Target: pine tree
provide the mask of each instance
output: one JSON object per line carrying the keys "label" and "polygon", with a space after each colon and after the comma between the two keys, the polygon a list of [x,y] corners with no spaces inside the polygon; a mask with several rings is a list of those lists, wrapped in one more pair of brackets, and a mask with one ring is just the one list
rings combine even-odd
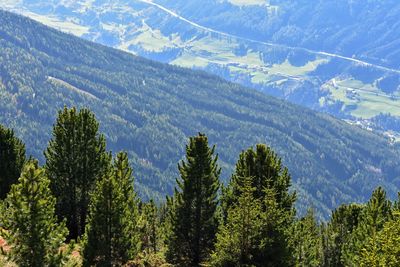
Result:
{"label": "pine tree", "polygon": [[317,223],[315,219],[314,211],[311,208],[307,213],[305,217],[301,218],[295,223],[291,233],[291,240],[293,240],[293,243],[296,266],[322,266],[322,248],[321,243],[320,228]]}
{"label": "pine tree", "polygon": [[390,220],[383,225],[383,229],[374,237],[370,237],[366,245],[361,252],[360,262],[360,266],[371,267],[377,266],[382,266],[395,267],[400,266],[400,214],[397,213],[394,220]]}
{"label": "pine tree", "polygon": [[23,143],[15,136],[13,130],[7,129],[0,125],[0,200],[4,199],[9,191],[12,184],[16,183],[21,174],[22,169],[25,162],[25,147]]}
{"label": "pine tree", "polygon": [[51,181],[51,188],[57,199],[56,211],[59,218],[66,218],[69,231],[69,239],[75,239],[83,234],[87,213],[87,209],[89,201],[89,193],[93,188],[97,179],[103,174],[109,163],[109,157],[105,150],[105,140],[103,136],[98,133],[99,126],[93,114],[88,109],[83,109],[78,112],[75,108],[70,109],[64,108],[58,115],[57,121],[53,128],[53,136],[45,153],[46,161],[46,172]]}
{"label": "pine tree", "polygon": [[254,266],[289,266],[293,265],[293,255],[294,253],[290,245],[290,230],[292,227],[294,214],[292,209],[288,210],[280,205],[278,201],[277,194],[274,189],[266,188],[264,191],[264,197],[261,208],[262,212],[261,213],[262,223],[260,236],[261,240],[259,244],[259,251],[254,260]]}
{"label": "pine tree", "polygon": [[351,204],[347,205],[342,205],[332,212],[331,219],[327,226],[323,227],[323,234],[322,238],[323,248],[323,266],[333,266],[337,267],[344,266],[342,262],[342,258],[343,250],[344,246],[348,243],[354,230],[357,229],[362,211],[363,211],[364,205],[356,204]]}
{"label": "pine tree", "polygon": [[235,206],[243,193],[244,183],[250,178],[253,191],[253,198],[261,202],[261,213],[263,225],[257,252],[252,261],[256,266],[262,266],[262,262],[268,266],[283,266],[290,265],[292,260],[288,237],[289,231],[294,221],[295,210],[293,206],[297,195],[288,191],[291,184],[291,179],[286,168],[283,168],[280,158],[271,149],[264,145],[260,144],[256,146],[256,151],[251,148],[241,153],[237,162],[235,171],[227,187],[223,189],[223,197],[222,206],[225,223],[226,222],[230,207]]}
{"label": "pine tree", "polygon": [[367,244],[368,241],[371,237],[374,241],[378,232],[383,229],[384,224],[392,218],[392,211],[391,202],[386,197],[386,192],[379,186],[373,193],[371,198],[364,208],[359,220],[357,228],[353,232],[348,243],[344,247],[342,260],[345,266],[353,266],[358,265],[361,259],[361,253],[363,249]]}
{"label": "pine tree", "polygon": [[220,169],[217,164],[217,156],[213,157],[215,146],[210,149],[208,145],[208,138],[203,134],[199,134],[198,136],[190,138],[189,143],[186,147],[186,161],[182,161],[178,166],[181,178],[177,181],[179,189],[175,189],[173,214],[170,216],[171,222],[171,233],[167,240],[168,249],[166,255],[168,261],[179,266],[198,266],[208,258],[210,253],[214,246],[216,232],[218,225],[218,220],[216,212],[218,203],[218,197]]}
{"label": "pine tree", "polygon": [[241,193],[240,191],[242,187],[243,177],[252,177],[252,186],[256,189],[253,195],[261,200],[265,198],[265,189],[274,189],[276,196],[276,200],[279,206],[287,210],[292,210],[296,197],[295,193],[289,193],[289,189],[291,185],[291,178],[287,169],[282,166],[281,160],[272,149],[263,144],[257,144],[255,152],[253,148],[251,148],[241,153],[237,162],[234,175],[232,176],[228,187],[224,189],[223,208],[225,211],[227,206],[231,206],[238,198]]}
{"label": "pine tree", "polygon": [[158,247],[159,235],[159,229],[160,221],[157,208],[153,200],[149,202],[143,204],[141,212],[141,220],[142,246],[142,250],[146,251],[147,254],[153,253],[157,253],[159,249]]}
{"label": "pine tree", "polygon": [[138,214],[138,207],[137,198],[133,188],[133,180],[131,167],[129,167],[128,158],[126,153],[119,153],[114,161],[113,169],[98,181],[94,192],[92,193],[86,230],[83,241],[83,252],[84,266],[120,266],[126,263],[135,257],[140,247],[139,235],[137,230]]}
{"label": "pine tree", "polygon": [[4,212],[0,219],[0,224],[6,229],[1,233],[12,247],[10,254],[10,259],[20,266],[25,267],[60,266],[63,258],[60,248],[66,237],[67,233],[67,229],[64,222],[57,224],[57,218],[55,214],[55,198],[51,193],[49,186],[50,181],[45,175],[44,171],[37,166],[37,163],[31,162],[25,166],[21,176],[17,184],[13,185],[4,203]]}
{"label": "pine tree", "polygon": [[252,181],[250,177],[244,177],[240,189],[242,193],[234,205],[230,207],[227,213],[227,219],[225,224],[221,224],[218,231],[217,236],[216,248],[211,257],[211,266],[221,267],[226,266],[254,266],[254,258],[259,254],[259,249],[261,238],[261,228],[263,224],[261,216],[262,211],[261,206],[261,201],[253,196],[255,189],[252,185]]}

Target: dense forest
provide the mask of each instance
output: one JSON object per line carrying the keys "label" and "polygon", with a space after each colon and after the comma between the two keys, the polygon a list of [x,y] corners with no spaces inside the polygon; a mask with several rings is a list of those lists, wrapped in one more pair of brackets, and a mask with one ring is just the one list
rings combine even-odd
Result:
{"label": "dense forest", "polygon": [[185,154],[185,140],[200,131],[206,133],[211,143],[217,144],[221,170],[220,181],[227,183],[234,168],[237,155],[244,149],[258,143],[267,143],[282,159],[282,163],[290,169],[293,177],[293,187],[298,192],[296,206],[299,212],[305,214],[307,207],[313,205],[319,218],[328,218],[331,209],[342,203],[367,201],[371,191],[379,185],[384,187],[392,200],[396,197],[400,172],[397,162],[399,155],[398,145],[381,136],[347,124],[341,121],[228,82],[203,72],[189,70],[151,61],[67,35],[26,18],[0,10],[0,123],[15,130],[15,134],[26,143],[26,155],[35,157],[43,165],[47,156],[42,154],[51,137],[51,128],[58,110],[65,105],[90,108],[96,115],[100,123],[100,129],[107,140],[107,149],[114,151],[126,150],[137,175],[135,182],[138,194],[145,200],[153,199],[161,203],[166,194],[170,195],[174,193],[175,179],[179,173],[175,166]]}
{"label": "dense forest", "polygon": [[384,124],[371,123],[371,118],[378,116],[380,112],[400,116],[399,104],[400,98],[400,72],[398,64],[400,58],[398,22],[400,4],[397,0],[372,1],[338,0],[314,1],[292,0],[155,0],[151,1],[133,0],[76,1],[72,0],[37,0],[33,1],[12,1],[0,2],[0,7],[20,13],[51,26],[92,41],[127,51],[154,60],[207,71],[223,78],[314,110],[330,114],[337,118],[345,119],[393,137],[392,129]]}
{"label": "dense forest", "polygon": [[190,137],[186,145],[186,156],[178,165],[179,176],[174,187],[174,194],[158,205],[152,200],[144,201],[138,197],[133,184],[134,175],[126,152],[112,153],[105,148],[106,140],[99,130],[99,124],[90,109],[65,108],[59,111],[48,145],[44,152],[45,162],[42,167],[35,158],[26,158],[24,143],[15,136],[13,130],[0,126],[0,265],[28,267],[63,266],[400,266],[400,200],[391,203],[382,187],[375,188],[367,204],[343,204],[332,212],[329,221],[321,222],[316,219],[313,209],[309,209],[305,216],[297,216],[295,205],[297,194],[291,188],[290,172],[271,148],[263,144],[258,144],[240,153],[230,179],[225,187],[220,181],[221,170],[217,146],[209,144],[207,136],[203,133]]}
{"label": "dense forest", "polygon": [[[202,1],[190,0],[158,0],[156,2],[174,10],[179,14],[202,25],[240,36],[257,40],[313,49],[317,51],[328,51],[350,57],[354,56],[370,62],[390,67],[398,68],[400,52],[399,47],[399,35],[397,18],[400,8],[399,2],[395,0],[376,1],[342,0],[311,1],[297,0],[290,1],[284,0],[266,0],[264,5],[236,5],[232,3],[238,1],[229,1],[206,0]],[[259,1],[248,1],[254,3]]]}

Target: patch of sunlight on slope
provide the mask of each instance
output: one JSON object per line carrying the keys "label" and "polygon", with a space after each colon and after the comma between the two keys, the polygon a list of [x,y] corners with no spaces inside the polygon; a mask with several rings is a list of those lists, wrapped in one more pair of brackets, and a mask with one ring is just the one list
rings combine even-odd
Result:
{"label": "patch of sunlight on slope", "polygon": [[0,3],[0,7],[5,8],[15,8],[15,7],[20,5],[22,2],[22,0],[1,0]]}
{"label": "patch of sunlight on slope", "polygon": [[190,53],[190,51],[185,51],[182,55],[173,61],[172,60],[171,64],[176,65],[183,67],[194,68],[203,68],[207,67],[210,63],[213,63],[207,58],[201,57],[194,54]]}
{"label": "patch of sunlight on slope", "polygon": [[175,34],[167,37],[162,34],[160,30],[156,29],[153,29],[149,26],[143,21],[142,23],[143,25],[141,29],[137,29],[135,33],[131,33],[128,35],[136,34],[134,38],[127,40],[122,41],[118,48],[123,50],[128,51],[130,46],[139,46],[145,50],[153,52],[161,52],[168,48],[172,48],[182,46],[182,42],[179,35]]}
{"label": "patch of sunlight on slope", "polygon": [[46,25],[57,29],[61,31],[73,34],[79,37],[83,36],[85,34],[89,33],[89,27],[83,26],[76,23],[72,21],[63,21],[56,17],[57,16],[47,15],[40,15],[35,13],[29,12],[22,12],[22,14],[31,18]]}
{"label": "patch of sunlight on slope", "polygon": [[60,79],[54,77],[48,76],[47,79],[47,81],[57,86],[59,86],[75,92],[79,94],[92,99],[99,100],[99,98],[92,94],[88,92],[78,88]]}
{"label": "patch of sunlight on slope", "polygon": [[239,6],[259,5],[261,5],[265,6],[269,5],[270,0],[226,0],[232,4]]}
{"label": "patch of sunlight on slope", "polygon": [[281,64],[267,65],[264,63],[258,51],[248,50],[244,56],[238,56],[233,53],[239,46],[235,41],[215,38],[209,35],[200,39],[196,38],[192,41],[186,42],[184,51],[178,58],[171,62],[173,64],[186,67],[194,67],[203,68],[210,64],[216,64],[222,67],[227,67],[231,73],[235,73],[239,75],[248,75],[254,83],[267,83],[276,80],[276,76],[285,77],[291,79],[301,79],[309,73],[313,71],[321,64],[327,63],[330,59],[319,57],[313,61],[308,62],[302,66],[293,66],[287,60]]}
{"label": "patch of sunlight on slope", "polygon": [[329,60],[325,58],[317,58],[317,59],[313,61],[309,61],[308,63],[303,66],[298,67],[296,66],[291,65],[291,63],[287,60],[281,64],[275,64],[270,68],[269,69],[269,73],[272,74],[284,74],[292,76],[303,76],[310,72],[314,71],[321,64],[323,64],[329,62]]}
{"label": "patch of sunlight on slope", "polygon": [[338,100],[343,102],[346,108],[350,109],[350,114],[358,118],[368,119],[382,113],[390,113],[395,116],[400,116],[400,98],[399,94],[390,95],[386,94],[377,88],[375,84],[366,84],[361,81],[350,78],[348,79],[344,79],[336,78],[323,85],[323,87],[329,90],[333,99]]}

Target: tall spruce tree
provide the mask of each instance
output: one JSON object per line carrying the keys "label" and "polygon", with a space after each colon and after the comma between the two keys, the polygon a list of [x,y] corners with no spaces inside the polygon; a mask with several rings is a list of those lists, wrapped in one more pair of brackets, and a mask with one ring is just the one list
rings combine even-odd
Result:
{"label": "tall spruce tree", "polygon": [[261,200],[265,198],[265,189],[270,189],[274,190],[277,203],[281,207],[287,210],[292,210],[296,197],[296,193],[290,193],[289,189],[291,185],[291,178],[286,167],[282,166],[281,160],[271,148],[263,144],[258,144],[255,151],[252,147],[242,152],[236,165],[235,172],[231,178],[229,185],[224,191],[223,206],[224,210],[235,202],[241,193],[242,184],[244,180],[243,177],[252,177],[252,186],[256,189],[253,195]]}
{"label": "tall spruce tree", "polygon": [[137,229],[138,217],[138,202],[133,187],[132,169],[129,167],[128,158],[126,153],[119,153],[114,161],[112,170],[98,181],[94,192],[92,193],[86,230],[83,241],[83,266],[121,266],[136,256],[140,247],[140,237]]}
{"label": "tall spruce tree", "polygon": [[160,220],[157,207],[152,199],[151,201],[142,205],[141,214],[141,224],[142,248],[147,254],[156,253],[158,252],[159,248],[158,242],[160,238],[159,228],[160,226]]}
{"label": "tall spruce tree", "polygon": [[386,198],[386,193],[382,187],[378,187],[372,194],[371,198],[360,215],[359,222],[356,229],[352,233],[348,241],[343,248],[342,257],[342,261],[345,266],[357,266],[360,262],[363,250],[367,244],[369,239],[375,240],[378,232],[381,231],[386,222],[392,219],[392,208],[391,202]]}
{"label": "tall spruce tree", "polygon": [[83,109],[78,112],[75,108],[69,109],[65,108],[59,112],[57,120],[53,128],[53,136],[45,153],[46,161],[45,169],[47,174],[51,181],[51,188],[57,199],[56,211],[59,218],[66,218],[69,231],[69,239],[75,239],[83,234],[87,213],[87,209],[89,201],[89,192],[93,189],[96,179],[104,174],[106,168],[109,163],[109,156],[105,150],[105,140],[103,136],[98,133],[99,125],[93,113],[86,109]]}
{"label": "tall spruce tree", "polygon": [[308,267],[317,266],[321,266],[323,258],[322,253],[322,248],[321,229],[318,225],[315,218],[314,211],[311,209],[309,209],[306,215],[295,222],[291,232],[290,239],[294,242],[290,245],[293,247],[296,266],[310,266]]}
{"label": "tall spruce tree", "polygon": [[0,200],[5,198],[10,189],[12,184],[16,183],[21,174],[22,169],[25,162],[25,147],[21,140],[20,140],[15,136],[13,131],[4,127],[0,125]]}
{"label": "tall spruce tree", "polygon": [[65,222],[57,223],[57,218],[55,214],[55,208],[56,200],[49,187],[50,182],[46,176],[43,170],[38,167],[36,162],[30,162],[25,166],[21,176],[17,184],[13,185],[3,205],[3,209],[4,213],[0,216],[0,224],[5,230],[0,233],[6,238],[8,243],[12,248],[9,253],[10,259],[20,266],[26,267],[61,266],[63,256],[60,247],[65,240],[67,233]]}
{"label": "tall spruce tree", "polygon": [[210,265],[215,267],[232,266],[255,266],[254,258],[258,257],[261,238],[262,226],[263,226],[262,217],[261,201],[253,196],[255,189],[252,185],[252,181],[250,177],[244,177],[240,188],[242,193],[235,204],[228,209],[226,223],[219,226],[217,236],[217,240],[214,251],[211,257]]}
{"label": "tall spruce tree", "polygon": [[376,234],[378,235],[369,237],[368,241],[362,250],[359,264],[360,266],[371,267],[380,266],[395,267],[400,266],[400,214],[396,212],[394,220],[390,220],[383,225],[383,229]]}
{"label": "tall spruce tree", "polygon": [[225,224],[221,225],[217,234],[217,239],[216,248],[211,258],[210,265],[223,267],[224,266],[293,266],[293,261],[288,241],[287,216],[292,216],[279,206],[275,197],[275,192],[271,189],[266,189],[265,192],[266,197],[262,201],[254,196],[256,189],[252,184],[252,177],[243,177],[241,185],[241,193],[234,205],[229,208]]}
{"label": "tall spruce tree", "polygon": [[255,266],[286,266],[291,264],[292,260],[292,253],[289,244],[289,231],[293,225],[295,212],[294,205],[296,194],[288,192],[291,184],[291,179],[287,169],[282,166],[280,159],[273,150],[262,144],[258,144],[255,151],[251,148],[241,153],[237,162],[235,171],[227,187],[223,189],[223,197],[222,205],[225,223],[228,218],[230,207],[235,206],[244,192],[244,184],[249,178],[253,189],[253,198],[261,202],[261,213],[263,226],[261,232],[257,250],[254,254],[252,262]]}
{"label": "tall spruce tree", "polygon": [[348,244],[349,241],[354,230],[357,229],[360,220],[360,216],[364,208],[364,205],[358,204],[353,204],[345,205],[345,204],[340,206],[332,212],[331,219],[327,225],[323,227],[322,245],[323,247],[323,266],[333,266],[338,267],[345,266],[342,261],[342,257],[344,246]]}
{"label": "tall spruce tree", "polygon": [[217,156],[213,156],[215,147],[209,148],[206,135],[198,133],[200,135],[190,138],[189,143],[186,147],[186,161],[182,161],[178,166],[181,178],[177,181],[179,189],[175,189],[174,202],[171,218],[171,233],[167,240],[168,249],[166,254],[168,262],[181,266],[198,266],[203,262],[207,260],[211,251],[214,247],[215,237],[218,225],[218,220],[216,212],[218,203],[218,197],[220,169],[217,164]]}

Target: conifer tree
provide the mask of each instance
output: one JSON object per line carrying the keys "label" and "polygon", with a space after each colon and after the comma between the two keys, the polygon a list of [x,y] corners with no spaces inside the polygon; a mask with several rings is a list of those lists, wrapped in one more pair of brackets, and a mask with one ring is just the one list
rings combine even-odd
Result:
{"label": "conifer tree", "polygon": [[292,247],[293,245],[296,266],[322,266],[322,249],[320,232],[320,228],[317,224],[313,210],[309,209],[305,217],[301,218],[297,221],[295,223],[291,233]]}
{"label": "conifer tree", "polygon": [[210,149],[208,145],[208,139],[203,133],[189,139],[189,143],[186,147],[186,161],[182,161],[178,166],[181,178],[177,181],[179,189],[175,189],[173,214],[170,216],[171,222],[171,233],[167,240],[168,249],[166,254],[168,262],[181,266],[198,266],[203,262],[207,260],[211,251],[214,247],[215,237],[218,225],[218,220],[216,212],[218,203],[218,197],[220,169],[217,164],[217,156],[213,157],[215,146]]}
{"label": "conifer tree", "polygon": [[137,230],[138,214],[138,205],[136,195],[133,188],[133,182],[132,171],[129,166],[127,153],[119,153],[114,161],[113,168],[97,182],[96,187],[91,196],[91,200],[89,210],[88,221],[83,241],[83,266],[121,266],[136,256],[140,247],[139,235]]}
{"label": "conifer tree", "polygon": [[364,205],[356,204],[350,204],[348,205],[342,205],[332,212],[331,219],[327,226],[323,227],[322,246],[323,244],[323,265],[326,266],[338,266],[336,267],[344,266],[342,262],[342,256],[344,247],[349,241],[354,230],[357,229],[362,211],[363,211]]}
{"label": "conifer tree", "polygon": [[357,228],[353,232],[347,244],[345,245],[343,253],[342,260],[345,266],[353,266],[358,265],[361,259],[361,253],[363,249],[367,244],[369,238],[375,239],[378,233],[383,227],[386,222],[392,218],[391,202],[386,197],[386,193],[382,187],[378,187],[373,193],[371,198],[363,210]]}
{"label": "conifer tree", "polygon": [[243,183],[243,177],[252,177],[252,185],[255,189],[254,196],[262,200],[265,198],[265,189],[273,189],[276,195],[276,200],[279,206],[287,210],[292,210],[296,197],[295,193],[290,193],[289,189],[291,185],[291,178],[287,169],[282,166],[281,160],[271,148],[263,144],[257,144],[255,152],[253,148],[251,148],[241,153],[238,161],[236,164],[235,172],[232,177],[228,187],[224,189],[223,207],[226,211],[226,207],[231,205],[239,198],[237,198],[241,193],[241,183]]}
{"label": "conifer tree", "polygon": [[277,200],[277,194],[274,189],[266,188],[264,191],[265,196],[262,202],[261,210],[262,226],[260,235],[261,239],[259,247],[259,252],[254,260],[256,266],[291,266],[293,263],[293,252],[289,243],[290,235],[290,230],[292,226],[294,217],[294,213],[293,209],[288,210],[282,207]]}
{"label": "conifer tree", "polygon": [[[291,184],[291,179],[286,168],[282,166],[280,158],[267,146],[260,144],[256,146],[256,151],[251,148],[241,153],[237,162],[235,171],[227,187],[223,189],[223,198],[222,205],[224,218],[226,222],[229,209],[230,206],[235,206],[240,197],[243,193],[244,188],[243,183],[250,178],[253,189],[253,197],[261,202],[261,211],[263,225],[261,235],[261,240],[258,248],[258,252],[254,254],[253,264],[257,264],[263,262],[269,266],[284,266],[291,263],[292,259],[289,243],[289,231],[294,221],[295,210],[293,206],[296,198],[295,193],[290,193],[289,188]],[[271,221],[270,218],[276,218]]]}
{"label": "conifer tree", "polygon": [[217,236],[216,248],[211,257],[211,266],[221,267],[224,266],[250,266],[254,265],[254,259],[259,252],[259,247],[261,239],[261,228],[263,224],[261,216],[262,211],[261,206],[261,201],[253,196],[255,189],[252,185],[252,181],[250,177],[244,177],[240,189],[242,193],[234,205],[230,207],[227,213],[227,219],[225,224],[221,224],[218,231]]}
{"label": "conifer tree", "polygon": [[12,184],[16,183],[21,173],[23,166],[25,162],[25,147],[23,143],[15,136],[13,131],[4,127],[0,125],[0,200],[4,199],[9,191]]}
{"label": "conifer tree", "polygon": [[394,220],[390,220],[384,224],[382,230],[374,237],[369,237],[368,241],[364,247],[361,252],[360,262],[360,266],[370,267],[378,266],[382,266],[395,267],[400,266],[400,214],[396,213]]}
{"label": "conifer tree", "polygon": [[149,202],[143,204],[141,212],[141,220],[142,246],[142,250],[145,250],[147,254],[154,253],[158,253],[159,230],[160,220],[159,221],[158,211],[156,206],[153,200]]}
{"label": "conifer tree", "polygon": [[20,266],[26,267],[61,266],[63,258],[60,248],[66,237],[67,233],[67,229],[64,222],[58,224],[55,212],[55,205],[56,201],[49,187],[50,182],[46,176],[43,170],[39,168],[35,162],[30,162],[25,166],[18,183],[13,185],[4,203],[3,208],[4,212],[0,218],[0,224],[5,230],[1,233],[6,239],[8,243],[12,248],[10,252],[10,259]]}
{"label": "conifer tree", "polygon": [[288,241],[289,235],[286,222],[291,215],[285,209],[281,208],[276,200],[274,189],[265,189],[263,201],[253,195],[256,189],[252,184],[252,177],[243,177],[240,187],[241,193],[233,206],[229,208],[227,215],[226,223],[220,226],[217,235],[216,249],[212,255],[211,262],[211,266],[291,266],[293,261]]}
{"label": "conifer tree", "polygon": [[109,163],[109,157],[105,150],[105,140],[103,136],[98,133],[99,125],[95,118],[94,114],[87,109],[83,109],[78,112],[75,108],[69,109],[65,108],[59,112],[57,120],[53,128],[53,136],[45,153],[46,161],[46,172],[51,182],[51,188],[57,199],[56,211],[59,218],[66,218],[69,231],[69,239],[75,239],[83,234],[87,213],[87,209],[89,201],[89,193],[93,188],[97,179],[103,174]]}

